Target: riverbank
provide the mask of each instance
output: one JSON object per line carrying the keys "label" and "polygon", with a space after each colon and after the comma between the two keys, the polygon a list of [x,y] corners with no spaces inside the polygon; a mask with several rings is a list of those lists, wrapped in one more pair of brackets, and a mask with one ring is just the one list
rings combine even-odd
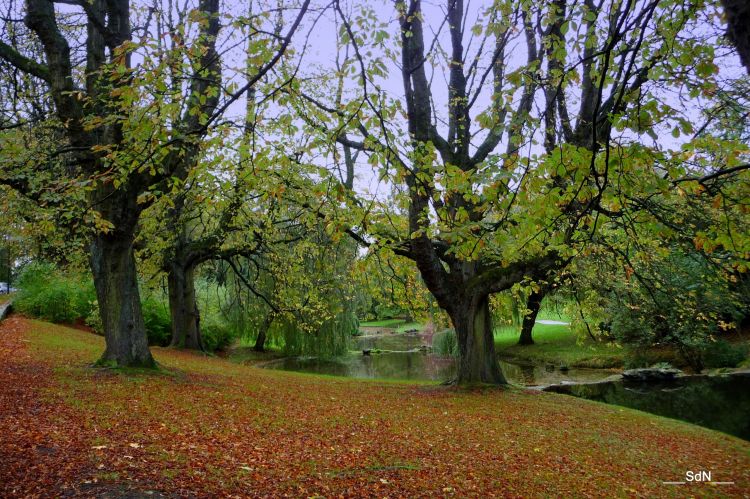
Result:
{"label": "riverbank", "polygon": [[707,484],[690,484],[679,490],[684,494],[741,496],[750,492],[750,444],[726,435],[643,413],[565,396],[514,389],[461,390],[428,384],[349,380],[259,369],[182,351],[154,348],[154,354],[163,369],[158,373],[88,368],[104,349],[100,336],[11,315],[0,327],[0,433],[7,437],[0,441],[0,496],[79,495],[123,497],[149,493],[182,496],[398,496],[624,496],[671,497],[676,491],[662,482],[683,479],[687,470],[710,470],[714,480],[734,481],[719,490]]}
{"label": "riverbank", "polygon": [[684,375],[675,370],[650,370],[646,369],[627,371],[627,377],[613,376],[607,380],[589,383],[567,383],[542,387],[544,391],[566,394],[606,403],[619,405],[685,421],[721,431],[750,441],[750,368],[713,370],[710,374]]}
{"label": "riverbank", "polygon": [[603,342],[595,342],[589,338],[581,339],[571,332],[569,325],[553,324],[543,324],[537,323],[533,331],[534,345],[518,345],[518,333],[514,331],[501,331],[495,335],[495,342],[496,350],[500,358],[537,364],[548,364],[557,366],[588,368],[623,368],[628,352],[621,347]]}

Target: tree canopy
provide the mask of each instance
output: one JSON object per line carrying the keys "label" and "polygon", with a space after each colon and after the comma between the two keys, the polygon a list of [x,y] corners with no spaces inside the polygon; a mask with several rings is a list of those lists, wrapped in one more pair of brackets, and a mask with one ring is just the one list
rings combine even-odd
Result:
{"label": "tree canopy", "polygon": [[[194,283],[197,265],[220,260],[264,306],[264,323],[280,318],[313,331],[348,323],[358,285],[402,282],[390,295],[404,307],[426,311],[426,289],[453,323],[459,347],[458,383],[506,383],[496,359],[490,296],[524,286],[529,300],[577,275],[580,283],[588,282],[583,268],[604,253],[619,279],[684,262],[726,279],[747,274],[750,260],[747,101],[748,76],[736,62],[734,47],[747,67],[746,9],[734,2],[673,0],[497,1],[480,4],[451,0],[435,5],[418,0],[263,3],[250,2],[243,10],[216,0],[195,0],[177,8],[172,2],[26,0],[23,5],[13,2],[0,39],[2,118],[0,133],[0,182],[26,198],[29,223],[55,225],[86,250],[107,343],[104,364],[152,366],[139,299],[138,272],[165,273],[169,287],[173,345],[202,348]],[[378,277],[358,280],[357,269],[367,268]],[[642,278],[640,292],[647,294],[651,281]]]}

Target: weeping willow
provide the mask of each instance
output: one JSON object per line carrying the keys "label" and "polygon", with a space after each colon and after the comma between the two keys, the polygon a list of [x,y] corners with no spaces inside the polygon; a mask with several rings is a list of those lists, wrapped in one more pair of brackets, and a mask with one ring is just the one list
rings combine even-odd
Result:
{"label": "weeping willow", "polygon": [[[222,288],[222,317],[249,347],[256,342],[260,334],[265,336],[265,347],[279,350],[290,356],[334,357],[346,353],[351,338],[358,330],[357,312],[360,300],[355,285],[351,282],[350,267],[356,256],[356,247],[346,243],[333,244],[322,236],[316,245],[307,245],[301,255],[294,273],[278,255],[259,255],[252,261],[238,257],[232,269],[226,262],[216,262],[214,269],[215,283]],[[235,275],[238,269],[241,275]]]}
{"label": "weeping willow", "polygon": [[287,319],[276,321],[271,331],[274,338],[280,337],[284,340],[282,349],[285,354],[295,356],[335,357],[347,352],[351,338],[357,331],[359,323],[355,313],[349,308],[324,321],[315,332],[305,332],[295,321]]}

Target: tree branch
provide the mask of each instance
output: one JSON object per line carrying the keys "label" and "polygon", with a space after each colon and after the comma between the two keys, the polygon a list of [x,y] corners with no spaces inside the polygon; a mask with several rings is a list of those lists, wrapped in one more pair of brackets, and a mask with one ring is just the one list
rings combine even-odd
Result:
{"label": "tree branch", "polygon": [[37,62],[21,54],[12,47],[1,41],[0,42],[0,58],[1,58],[7,61],[12,65],[24,72],[48,82],[52,81],[49,68],[45,65]]}

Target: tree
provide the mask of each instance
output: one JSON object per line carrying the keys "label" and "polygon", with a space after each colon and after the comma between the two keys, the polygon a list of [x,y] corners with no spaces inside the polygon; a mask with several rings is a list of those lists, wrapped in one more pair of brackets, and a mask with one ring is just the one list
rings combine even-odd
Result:
{"label": "tree", "polygon": [[[131,30],[130,3],[126,0],[108,2],[80,3],[86,14],[86,66],[83,89],[78,87],[70,45],[58,23],[58,14],[52,1],[30,0],[26,4],[26,25],[41,41],[46,61],[40,62],[27,58],[14,48],[3,44],[2,54],[6,61],[48,83],[59,121],[64,123],[66,139],[72,152],[69,165],[75,177],[83,177],[92,183],[88,201],[96,207],[104,225],[91,238],[89,254],[107,346],[101,361],[108,364],[128,366],[153,366],[154,362],[149,350],[141,310],[133,248],[137,222],[145,204],[141,198],[144,193],[175,175],[179,177],[182,157],[196,155],[200,137],[206,134],[206,120],[218,104],[219,60],[214,44],[219,30],[218,0],[203,0],[198,8],[205,21],[201,25],[198,43],[201,54],[193,61],[196,69],[192,76],[186,101],[186,111],[171,137],[172,145],[165,148],[156,164],[149,159],[134,168],[126,163],[139,160],[127,143],[128,121],[111,118],[127,111],[127,106],[132,105],[134,73],[131,63],[133,48]],[[121,175],[110,175],[113,169]]]}
{"label": "tree", "polygon": [[523,318],[521,327],[521,331],[518,344],[522,345],[529,345],[534,344],[532,334],[533,328],[543,300],[547,293],[548,287],[547,283],[536,287],[532,288],[526,300],[526,313]]}
{"label": "tree", "polygon": [[[369,198],[368,203],[352,202],[359,216],[348,225],[365,245],[385,246],[415,262],[427,287],[450,317],[457,334],[460,351],[458,383],[505,383],[496,359],[487,297],[525,281],[548,282],[599,232],[609,217],[618,217],[625,207],[620,201],[618,177],[631,169],[648,173],[647,161],[659,161],[658,148],[642,147],[640,136],[646,133],[659,140],[653,128],[675,110],[657,98],[663,84],[657,81],[683,71],[686,64],[695,64],[707,83],[716,69],[711,59],[712,49],[689,41],[680,46],[671,42],[695,23],[700,6],[673,1],[576,3],[558,0],[532,4],[514,1],[498,2],[477,12],[474,25],[462,0],[447,0],[440,15],[417,0],[395,2],[399,26],[399,44],[389,45],[387,27],[368,6],[349,11],[337,1],[342,43],[350,55],[342,65],[341,74],[355,74],[344,106],[327,104],[324,92],[305,86],[298,95],[307,105],[302,113],[310,127],[343,146],[364,152],[381,177],[405,187],[408,227],[404,231],[385,221],[388,208]],[[404,106],[388,92],[387,59],[400,68]],[[438,91],[440,73],[445,74],[445,87]],[[369,34],[353,26],[371,24]],[[648,182],[658,181],[652,170]]]}
{"label": "tree", "polygon": [[[71,2],[85,12],[85,33],[65,24],[65,17],[50,0],[27,0],[24,19],[33,43],[41,44],[43,57],[27,52],[19,39],[0,43],[0,56],[15,68],[38,79],[49,88],[57,119],[62,126],[65,144],[48,157],[53,159],[64,153],[65,180],[85,191],[87,205],[93,213],[89,254],[107,346],[101,360],[104,364],[154,366],[154,362],[148,349],[140,305],[133,246],[141,213],[159,196],[179,187],[196,163],[204,139],[213,133],[217,118],[256,81],[269,71],[284,53],[309,3],[305,1],[289,33],[260,64],[245,86],[222,96],[220,55],[215,45],[220,28],[218,0],[200,0],[195,9],[188,11],[187,24],[195,28],[169,34],[175,42],[172,48],[164,47],[161,34],[150,31],[150,15],[172,14],[169,8],[155,8],[143,19],[137,19],[128,0]],[[27,169],[20,175],[5,175],[2,182],[33,196],[41,190]],[[141,20],[142,39],[133,42],[131,26]],[[170,74],[178,74],[180,83],[170,93],[166,80]],[[82,50],[86,69],[78,68],[75,56]],[[70,42],[77,36],[86,41],[81,47],[71,47]],[[132,59],[141,61],[134,67]]]}

